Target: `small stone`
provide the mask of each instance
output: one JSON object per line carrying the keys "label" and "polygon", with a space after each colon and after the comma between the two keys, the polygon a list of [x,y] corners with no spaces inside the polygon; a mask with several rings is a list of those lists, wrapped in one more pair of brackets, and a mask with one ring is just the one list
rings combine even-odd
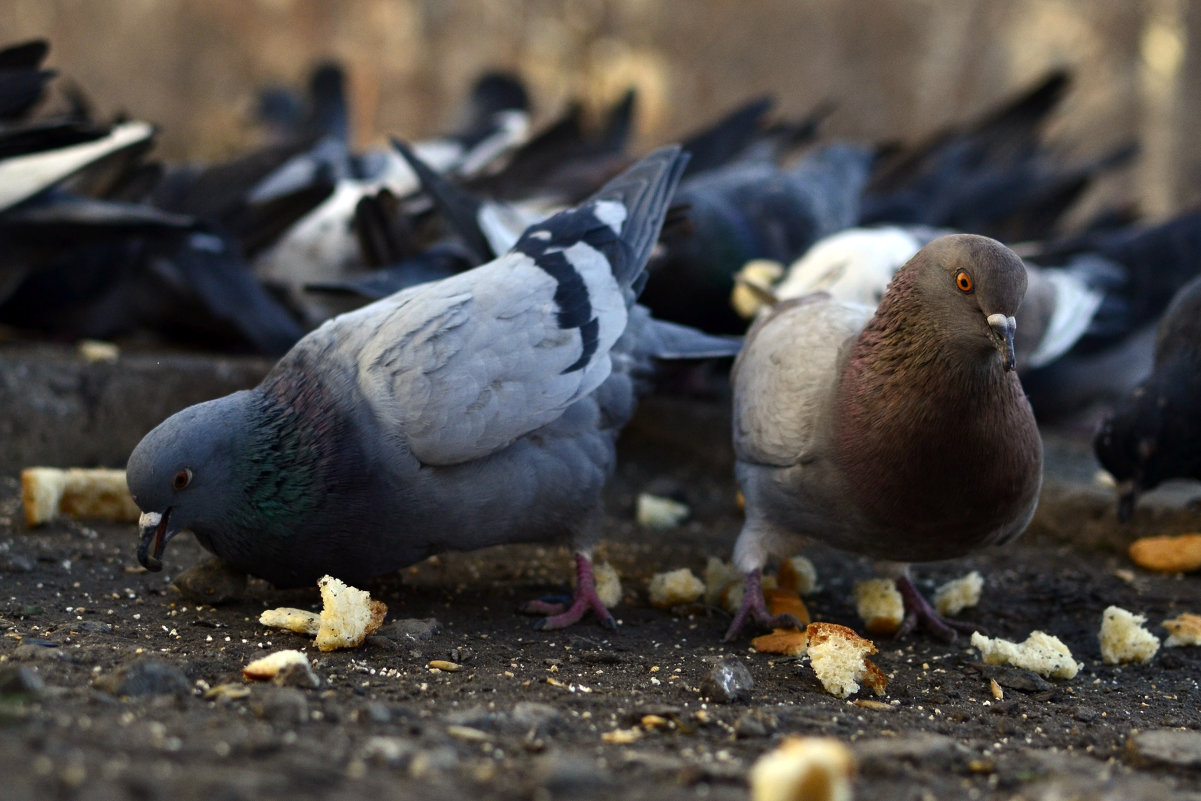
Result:
{"label": "small stone", "polygon": [[245,595],[248,575],[229,566],[219,558],[211,558],[196,564],[178,574],[170,585],[190,601],[212,605],[224,604],[241,600]]}
{"label": "small stone", "polygon": [[86,620],[78,623],[74,628],[76,632],[87,633],[108,634],[113,632],[114,628],[113,624],[102,621]]}
{"label": "small stone", "polygon": [[1126,745],[1128,753],[1135,764],[1141,767],[1157,765],[1169,765],[1174,767],[1190,769],[1201,768],[1201,731],[1169,729],[1154,729],[1139,732],[1128,738]]}
{"label": "small stone", "polygon": [[594,795],[597,789],[610,783],[610,778],[594,760],[578,755],[554,751],[537,760],[534,772],[536,782],[549,793],[552,798],[576,798]]}
{"label": "small stone", "polygon": [[989,665],[982,663],[975,663],[971,666],[979,671],[984,677],[996,682],[1000,687],[1025,692],[1043,692],[1056,688],[1054,684],[1033,671],[1008,665]]}
{"label": "small stone", "polygon": [[96,680],[95,685],[98,689],[119,697],[135,697],[153,695],[168,695],[183,696],[190,695],[192,691],[192,683],[180,669],[172,665],[156,660],[147,660],[117,670]]}
{"label": "small stone", "polygon": [[382,626],[375,632],[374,636],[401,643],[408,643],[428,641],[441,630],[441,624],[434,618],[426,619],[405,619],[392,621]]}
{"label": "small stone", "polygon": [[562,712],[557,708],[551,705],[538,702],[524,701],[516,704],[512,711],[512,720],[515,725],[520,728],[522,734],[534,737],[549,737],[564,727],[564,718]]}
{"label": "small stone", "polygon": [[300,690],[290,687],[262,685],[254,688],[249,704],[251,711],[260,718],[288,726],[302,724],[308,720],[308,705],[304,695]]}
{"label": "small stone", "polygon": [[43,692],[46,686],[40,676],[33,670],[25,666],[8,666],[0,670],[0,697],[4,698],[25,697],[39,697]]}
{"label": "small stone", "polygon": [[33,571],[36,567],[36,563],[35,559],[25,554],[6,551],[0,552],[0,572],[17,573],[28,573]]}
{"label": "small stone", "polygon": [[32,662],[53,661],[61,660],[66,658],[61,648],[47,644],[25,641],[12,652],[14,661]]}
{"label": "small stone", "polygon": [[306,661],[286,664],[279,671],[270,681],[274,684],[281,687],[294,687],[304,689],[316,689],[322,687],[322,682],[320,678],[313,670],[310,664]]}
{"label": "small stone", "polygon": [[854,751],[864,774],[893,772],[898,761],[927,770],[949,770],[966,764],[975,754],[959,741],[951,737],[938,734],[909,731],[898,737],[881,737],[863,740],[855,744]]}
{"label": "small stone", "polygon": [[718,703],[749,702],[754,685],[753,677],[745,665],[735,656],[727,656],[718,661],[703,681],[701,687],[701,694]]}
{"label": "small stone", "polygon": [[762,717],[757,713],[748,711],[739,717],[734,725],[734,734],[737,739],[750,739],[767,737],[771,731]]}

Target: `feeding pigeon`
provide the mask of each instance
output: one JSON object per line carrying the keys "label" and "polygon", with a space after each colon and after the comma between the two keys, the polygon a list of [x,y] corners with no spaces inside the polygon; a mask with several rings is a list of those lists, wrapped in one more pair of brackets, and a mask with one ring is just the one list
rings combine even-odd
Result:
{"label": "feeding pigeon", "polygon": [[740,343],[654,320],[634,300],[645,279],[644,268],[686,158],[675,147],[653,153],[605,186],[584,204],[531,227],[507,254],[481,267],[412,288],[329,321],[300,341],[256,388],[185,409],[150,431],[129,457],[127,472],[130,490],[143,511],[139,560],[156,570],[168,539],[189,528],[201,543],[230,565],[285,587],[309,584],[326,572],[354,584],[438,553],[522,541],[563,541],[575,548],[578,583],[573,603],[563,609],[536,602],[527,609],[547,615],[541,625],[552,628],[574,623],[590,610],[609,626],[613,619],[596,595],[590,554],[602,526],[601,491],[615,461],[615,439],[635,408],[636,393],[654,358],[732,355]]}
{"label": "feeding pigeon", "polygon": [[907,563],[949,559],[1017,537],[1033,516],[1042,478],[1042,444],[1032,411],[1014,369],[1014,319],[1026,290],[1026,271],[1019,257],[996,241],[975,235],[952,235],[932,241],[900,270],[877,308],[840,302],[820,293],[781,303],[754,324],[733,369],[733,430],[737,476],[746,501],[746,521],[735,546],[734,563],[747,575],[745,599],[726,636],[734,639],[748,618],[769,625],[759,576],[769,556],[788,556],[812,540],[888,563],[906,600],[906,631],[920,622],[938,636],[953,638],[954,631],[919,594],[908,574]]}
{"label": "feeding pigeon", "polygon": [[1152,371],[1125,402],[1101,425],[1094,442],[1097,459],[1118,481],[1119,496],[1118,517],[1123,523],[1131,517],[1138,495],[1172,478],[1189,478],[1201,480],[1201,279],[1200,275],[1181,289],[1165,313],[1158,329]]}

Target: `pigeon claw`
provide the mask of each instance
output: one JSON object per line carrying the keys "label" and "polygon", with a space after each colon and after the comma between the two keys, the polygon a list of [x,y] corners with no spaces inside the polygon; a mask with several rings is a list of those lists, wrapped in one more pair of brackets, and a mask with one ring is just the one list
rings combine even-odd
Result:
{"label": "pigeon claw", "polygon": [[901,624],[894,636],[898,638],[905,637],[919,627],[938,640],[948,643],[954,642],[958,637],[959,632],[970,633],[974,631],[983,631],[980,626],[964,621],[948,620],[932,607],[907,576],[896,578],[896,585],[903,598],[906,612]]}
{"label": "pigeon claw", "polygon": [[565,628],[578,622],[590,611],[594,613],[603,627],[610,629],[616,629],[616,621],[597,595],[595,577],[590,558],[586,554],[576,553],[577,589],[569,605],[561,595],[554,598],[563,598],[563,602],[546,598],[528,602],[522,606],[522,611],[528,614],[541,614],[546,616],[534,624],[535,630],[551,630]]}
{"label": "pigeon claw", "polygon": [[747,572],[743,600],[723,639],[726,642],[732,642],[739,636],[748,619],[752,619],[759,625],[765,628],[794,628],[800,630],[804,630],[807,625],[790,613],[782,613],[774,616],[768,611],[761,584],[761,575],[759,570]]}

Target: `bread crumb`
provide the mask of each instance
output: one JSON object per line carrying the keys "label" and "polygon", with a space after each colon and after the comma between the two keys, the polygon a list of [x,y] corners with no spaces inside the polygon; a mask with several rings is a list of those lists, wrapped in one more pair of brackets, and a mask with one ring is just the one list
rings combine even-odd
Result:
{"label": "bread crumb", "polygon": [[690,514],[690,507],[673,499],[645,493],[640,493],[637,499],[636,508],[636,518],[639,525],[649,529],[666,529],[676,527],[686,520]]}
{"label": "bread crumb", "polygon": [[860,682],[866,682],[878,695],[883,693],[886,682],[883,674],[865,658],[877,651],[873,642],[863,638],[847,627],[825,622],[815,622],[807,626],[808,642],[808,653],[811,666],[826,691],[837,697],[846,698],[860,689]]}
{"label": "bread crumb", "polygon": [[852,797],[851,783],[855,770],[854,758],[850,749],[836,738],[787,736],[777,748],[765,754],[754,763],[749,774],[752,801],[849,801]]}
{"label": "bread crumb", "polygon": [[653,575],[648,586],[649,601],[653,606],[664,609],[683,604],[693,603],[701,598],[706,587],[687,567],[676,570]]}
{"label": "bread crumb", "polygon": [[88,363],[114,362],[118,360],[120,349],[115,343],[91,339],[83,339],[78,342],[76,348],[78,353],[83,360]]}
{"label": "bread crumb", "polygon": [[818,589],[818,581],[816,569],[812,562],[805,557],[797,555],[782,562],[777,573],[777,584],[780,589],[792,591],[802,596],[810,594]]}
{"label": "bread crumb", "polygon": [[309,667],[308,657],[302,652],[297,650],[280,650],[253,661],[241,669],[245,679],[256,681],[268,681],[272,679],[285,669],[293,665]]}
{"label": "bread crumb", "polygon": [[1135,662],[1148,663],[1159,649],[1160,639],[1141,626],[1146,620],[1145,616],[1135,614],[1116,606],[1110,606],[1104,611],[1099,635],[1103,662],[1107,664],[1117,664]]}
{"label": "bread crumb", "polygon": [[1136,564],[1145,569],[1161,572],[1189,572],[1201,569],[1201,533],[1191,533],[1171,536],[1166,535],[1141,538],[1133,542],[1129,548],[1129,555]]}
{"label": "bread crumb", "polygon": [[331,576],[322,576],[318,583],[323,602],[323,608],[320,616],[321,624],[316,637],[316,645],[322,652],[361,646],[367,635],[378,629],[387,613],[387,606],[381,602],[371,599],[368,592],[351,587]]}
{"label": "bread crumb", "polygon": [[971,636],[971,645],[980,650],[984,663],[992,665],[1010,665],[1031,671],[1048,678],[1074,678],[1084,665],[1075,661],[1066,645],[1056,637],[1036,630],[1021,644],[998,638],[993,639],[976,632]]}
{"label": "bread crumb", "polygon": [[1168,647],[1174,647],[1192,645],[1201,645],[1201,615],[1190,613],[1182,613],[1178,617],[1165,620],[1162,625],[1168,630],[1169,636],[1163,644]]}
{"label": "bread crumb", "polygon": [[733,585],[742,584],[745,580],[745,575],[730,563],[710,555],[703,573],[703,578],[705,585],[705,602],[709,607],[718,605],[725,591]]}
{"label": "bread crumb", "polygon": [[854,592],[859,616],[864,622],[868,632],[879,635],[886,635],[894,633],[899,629],[904,617],[904,601],[894,581],[888,578],[877,578],[856,582]]}
{"label": "bread crumb", "polygon": [[784,274],[784,266],[779,262],[768,259],[754,259],[747,262],[734,276],[734,286],[731,291],[730,302],[731,306],[737,314],[745,319],[752,319],[764,308],[775,302],[773,287]]}
{"label": "bread crumb", "polygon": [[260,625],[289,630],[294,632],[311,636],[316,636],[320,629],[321,615],[317,613],[295,608],[282,607],[264,610],[260,615],[259,620]]}
{"label": "bread crumb", "polygon": [[770,633],[753,638],[751,643],[755,650],[761,653],[775,653],[790,656],[800,656],[805,654],[808,643],[808,637],[807,630],[787,629],[775,629]]}
{"label": "bread crumb", "polygon": [[615,568],[608,563],[596,563],[594,567],[594,573],[597,597],[605,607],[611,609],[619,604],[622,599],[622,586],[620,578]]}
{"label": "bread crumb", "polygon": [[27,526],[33,527],[50,522],[61,517],[118,522],[137,522],[142,512],[133,501],[128,489],[124,470],[99,468],[69,468],[32,467],[24,469],[21,474],[22,496]]}
{"label": "bread crumb", "polygon": [[978,571],[973,571],[961,577],[947,582],[936,590],[933,599],[934,605],[939,614],[946,616],[956,616],[964,609],[975,606],[979,603],[984,583],[982,576]]}

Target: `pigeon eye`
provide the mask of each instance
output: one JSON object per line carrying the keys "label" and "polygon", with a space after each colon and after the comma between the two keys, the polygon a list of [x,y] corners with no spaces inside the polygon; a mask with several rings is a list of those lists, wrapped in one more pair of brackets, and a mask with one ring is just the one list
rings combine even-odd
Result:
{"label": "pigeon eye", "polygon": [[176,490],[181,490],[185,488],[189,485],[192,478],[192,472],[189,468],[184,468],[175,475],[172,481],[172,487]]}
{"label": "pigeon eye", "polygon": [[956,274],[955,281],[958,288],[965,293],[971,291],[973,287],[973,283],[969,274],[965,271],[961,270]]}

